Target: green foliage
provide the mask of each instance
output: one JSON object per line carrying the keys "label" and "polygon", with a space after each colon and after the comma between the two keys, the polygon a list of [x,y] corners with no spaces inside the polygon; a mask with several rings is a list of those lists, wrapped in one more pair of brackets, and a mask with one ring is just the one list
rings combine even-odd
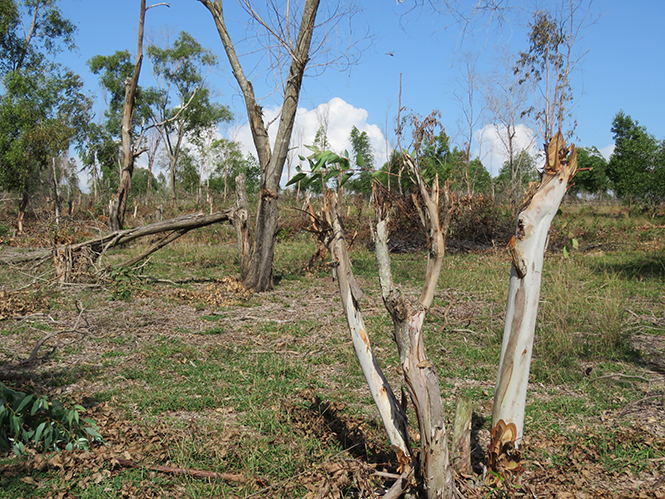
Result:
{"label": "green foliage", "polygon": [[[26,45],[16,54],[3,54],[10,60],[5,60],[5,69],[10,66],[11,70],[1,75],[3,92],[0,96],[0,186],[5,189],[22,192],[27,204],[27,194],[32,192],[39,186],[40,174],[49,163],[50,159],[58,156],[69,148],[72,143],[79,145],[83,143],[83,133],[90,120],[91,100],[82,93],[82,80],[71,71],[56,64],[50,63],[40,54],[34,52],[30,45]],[[48,30],[49,23],[44,19],[45,25],[34,28]],[[42,36],[49,36],[47,32],[37,31]],[[60,32],[55,27],[52,32]],[[44,44],[50,48],[53,44]]]}
{"label": "green foliage", "polygon": [[[64,49],[71,50],[75,48],[73,38],[76,28],[72,22],[63,18],[56,0],[29,1],[3,0],[0,4],[1,13],[0,20],[0,71],[4,74],[20,71],[23,67],[35,67],[43,64],[44,54],[55,54]],[[30,26],[24,26],[22,19],[29,19],[34,23],[30,38],[28,34]]]}
{"label": "green foliage", "polygon": [[246,157],[242,156],[239,143],[225,139],[220,139],[213,142],[209,152],[214,169],[208,180],[208,185],[211,190],[218,192],[231,192],[235,191],[236,183],[236,177],[242,173],[245,174],[246,182],[246,186],[248,194],[254,194],[258,191],[260,180],[260,169],[258,162],[254,156],[248,153]]}
{"label": "green foliage", "polygon": [[580,192],[585,192],[591,194],[605,194],[609,187],[609,180],[607,176],[607,162],[596,147],[584,147],[577,149],[577,157],[578,171],[574,178],[574,183],[568,191],[572,194],[576,194]]}
{"label": "green foliage", "polygon": [[512,161],[509,160],[504,162],[497,176],[494,180],[496,192],[506,194],[511,199],[521,202],[522,195],[527,189],[531,182],[535,182],[540,180],[540,176],[536,168],[535,158],[529,154],[527,150],[521,150]]}
{"label": "green foliage", "polygon": [[[437,135],[425,134],[420,140],[418,144],[419,149],[415,149],[411,154],[415,159],[426,182],[431,183],[438,174],[440,184],[448,180],[451,184],[451,190],[459,192],[468,190],[465,175],[467,170],[466,153],[455,146],[450,150],[450,139],[442,129]],[[393,151],[390,158],[377,175],[377,179],[385,186],[398,187],[403,192],[409,192],[415,184],[410,172],[404,167],[402,158],[398,151]],[[473,191],[482,193],[487,192],[491,189],[491,176],[479,159],[476,158],[468,162],[468,168],[469,182]]]}
{"label": "green foliage", "polygon": [[366,131],[361,133],[355,125],[350,132],[350,141],[352,145],[353,156],[356,158],[356,165],[358,173],[349,183],[350,188],[356,192],[368,195],[372,193],[372,180],[374,176],[374,156],[372,147]]}
{"label": "green foliage", "polygon": [[184,149],[180,151],[179,162],[179,166],[176,172],[176,181],[179,188],[191,194],[196,192],[200,183],[200,175],[195,158],[191,155],[189,150]]}
{"label": "green foliage", "polygon": [[[148,181],[151,174],[146,168],[135,168],[133,173],[131,187],[131,191],[133,195],[144,195],[147,193]],[[158,179],[152,174],[151,183],[151,189],[154,191],[159,191],[162,187],[162,185]]]}
{"label": "green foliage", "polygon": [[321,150],[317,145],[305,146],[312,151],[312,155],[306,157],[300,156],[301,161],[308,161],[309,165],[309,172],[302,171],[300,166],[296,167],[297,174],[287,183],[287,186],[300,183],[302,188],[309,188],[315,183],[321,182],[325,186],[332,179],[341,178],[337,183],[338,189],[344,185],[354,174],[349,157],[348,152],[346,150],[342,156],[328,150]]}
{"label": "green foliage", "polygon": [[612,123],[612,131],[615,143],[615,147],[607,168],[607,175],[610,180],[612,188],[619,199],[630,205],[635,203],[646,204],[653,204],[662,202],[665,198],[665,146],[648,133],[645,128],[621,110],[615,117]]}
{"label": "green foliage", "polygon": [[81,418],[80,413],[86,410],[81,406],[66,407],[60,400],[49,401],[48,397],[29,394],[9,388],[0,381],[0,450],[12,450],[17,456],[25,453],[26,447],[31,446],[42,451],[52,451],[80,449],[87,449],[90,442],[104,442],[95,421],[89,418]]}
{"label": "green foliage", "polygon": [[137,282],[136,270],[132,268],[129,269],[125,268],[115,268],[109,273],[112,281],[111,286],[111,301],[130,301]]}

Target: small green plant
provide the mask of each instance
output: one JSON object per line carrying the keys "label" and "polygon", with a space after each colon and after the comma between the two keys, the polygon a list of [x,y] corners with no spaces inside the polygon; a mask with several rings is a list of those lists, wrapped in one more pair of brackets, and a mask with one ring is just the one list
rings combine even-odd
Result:
{"label": "small green plant", "polygon": [[66,407],[60,400],[49,401],[47,397],[14,390],[0,382],[0,450],[13,450],[16,455],[23,455],[27,446],[32,446],[39,450],[48,451],[87,449],[89,442],[102,442],[103,439],[94,420],[90,418],[81,418],[79,413],[86,410],[81,406]]}
{"label": "small green plant", "polygon": [[579,249],[579,243],[572,232],[569,232],[567,237],[569,241],[569,243],[564,246],[563,249],[563,254],[564,258],[569,258],[570,254],[570,248],[575,249],[575,250]]}
{"label": "small green plant", "polygon": [[118,268],[110,271],[110,276],[112,280],[111,287],[111,301],[128,301],[131,299],[134,289],[136,286],[136,277],[134,269]]}

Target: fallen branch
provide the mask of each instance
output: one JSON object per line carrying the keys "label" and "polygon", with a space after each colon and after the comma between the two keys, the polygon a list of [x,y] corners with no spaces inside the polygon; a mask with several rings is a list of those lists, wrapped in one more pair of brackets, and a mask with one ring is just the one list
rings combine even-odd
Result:
{"label": "fallen branch", "polygon": [[606,375],[605,375],[594,378],[592,381],[593,382],[603,379],[614,378],[618,377],[624,379],[635,379],[649,383],[654,381],[644,377],[633,375],[627,375],[620,373],[611,373]]}
{"label": "fallen branch", "polygon": [[412,468],[408,468],[410,469],[406,471],[401,475],[400,475],[393,485],[386,493],[383,497],[383,499],[396,499],[400,497],[406,490],[414,475],[415,470]]}
{"label": "fallen branch", "polygon": [[79,314],[73,327],[72,328],[54,332],[47,335],[37,342],[32,351],[29,357],[20,361],[18,365],[24,365],[32,363],[35,359],[37,355],[40,348],[50,339],[59,335],[69,333],[83,333],[78,330],[78,326],[81,320],[83,312],[86,310],[82,306],[79,311]]}
{"label": "fallen branch", "polygon": [[179,475],[191,476],[197,478],[217,479],[220,480],[242,483],[244,482],[244,477],[238,474],[224,473],[202,470],[186,468],[178,468],[160,465],[144,465],[131,460],[119,458],[114,458],[112,462],[116,462],[121,466],[129,468],[143,469]]}
{"label": "fallen branch", "polygon": [[117,246],[127,244],[141,238],[162,233],[170,233],[139,256],[120,264],[124,267],[132,265],[191,230],[221,222],[233,220],[234,209],[229,209],[208,215],[201,213],[190,214],[175,218],[134,228],[116,231],[72,245],[62,245],[49,249],[41,249],[28,252],[3,252],[0,256],[0,264],[10,265],[19,263],[36,262],[41,262],[53,256],[58,272],[58,277],[61,282],[69,282],[74,268],[82,257],[88,264],[92,264],[101,258],[107,250]]}

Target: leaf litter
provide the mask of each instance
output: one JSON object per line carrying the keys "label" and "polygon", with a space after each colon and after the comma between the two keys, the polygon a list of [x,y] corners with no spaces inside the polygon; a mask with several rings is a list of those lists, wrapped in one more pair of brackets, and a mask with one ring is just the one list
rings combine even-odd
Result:
{"label": "leaf litter", "polygon": [[[153,465],[176,468],[171,450],[198,433],[209,442],[205,449],[223,461],[229,456],[243,458],[242,439],[255,436],[239,422],[234,411],[171,412],[149,419],[109,401],[94,404],[95,394],[121,382],[133,382],[118,377],[121,371],[145,362],[140,352],[158,336],[179,338],[191,345],[239,344],[272,350],[290,358],[299,354],[288,346],[300,341],[316,352],[334,351],[330,339],[346,331],[335,321],[340,318],[334,284],[327,278],[307,283],[283,283],[277,290],[256,298],[242,289],[235,278],[226,278],[179,288],[154,285],[128,303],[97,300],[98,306],[86,312],[87,328],[92,332],[80,340],[80,351],[64,356],[45,357],[25,375],[30,382],[46,389],[55,371],[101,365],[109,351],[123,359],[116,365],[106,366],[102,379],[77,378],[49,390],[55,395],[74,397],[89,409],[86,415],[96,420],[106,443],[90,450],[47,454],[33,453],[25,461],[4,460],[0,468],[2,481],[18,476],[24,484],[43,489],[45,498],[64,499],[118,477],[124,482],[119,491],[120,497],[135,498],[188,497],[178,477],[148,468]],[[602,421],[593,418],[573,432],[554,435],[531,428],[523,446],[525,471],[518,486],[487,490],[478,477],[462,480],[461,493],[465,497],[609,498],[665,498],[665,459],[649,455],[662,456],[665,448],[662,399],[652,398],[606,415]],[[380,497],[391,485],[399,465],[395,455],[385,444],[381,426],[360,416],[351,415],[344,404],[330,400],[320,391],[303,391],[297,399],[279,402],[295,433],[314,437],[324,445],[333,445],[342,450],[334,457],[312,454],[312,466],[282,482],[272,483],[269,477],[247,476],[237,495],[251,497],[243,491],[264,491],[259,497],[270,497],[273,491],[305,490],[306,498]],[[316,321],[317,331],[305,339],[293,338],[286,342],[268,330],[249,339],[241,330],[245,323],[288,324],[307,320]],[[120,464],[123,460],[146,465],[144,480],[122,480],[128,469]],[[217,314],[226,331],[219,338],[199,334],[211,325],[203,317]],[[46,309],[45,302],[8,301],[20,315]],[[326,381],[344,374],[344,367],[311,365],[312,369]],[[227,432],[212,435],[205,427],[205,418],[227,418]],[[6,328],[5,350],[25,348],[19,333]],[[660,375],[646,395],[662,390],[660,373],[646,367],[645,373]],[[475,450],[476,461],[486,459],[486,448],[481,444]],[[58,320],[66,321],[68,311],[50,311]],[[662,352],[654,351],[650,362],[662,362]],[[381,308],[377,298],[366,307]],[[227,470],[240,476],[244,470],[236,468]],[[455,381],[456,390],[464,387],[464,381]],[[57,481],[47,478],[54,472],[61,480]],[[648,457],[637,460],[639,452]],[[157,486],[154,477],[163,477]],[[185,424],[172,424],[176,418]],[[467,386],[478,385],[472,379]]]}

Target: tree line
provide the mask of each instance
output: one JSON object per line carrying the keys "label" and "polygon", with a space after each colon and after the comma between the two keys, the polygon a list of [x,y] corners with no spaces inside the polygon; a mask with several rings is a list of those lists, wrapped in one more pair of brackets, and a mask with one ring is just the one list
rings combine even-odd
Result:
{"label": "tree line", "polygon": [[[0,30],[0,75],[2,88],[0,98],[0,188],[18,195],[19,232],[22,228],[25,211],[32,196],[44,193],[60,204],[80,192],[77,172],[80,167],[70,155],[75,150],[91,179],[90,188],[95,199],[108,199],[119,186],[123,160],[121,141],[123,106],[126,85],[135,68],[129,50],[94,57],[87,62],[91,72],[99,76],[99,84],[105,94],[106,108],[98,121],[94,118],[92,98],[84,93],[81,77],[54,60],[59,51],[75,49],[76,26],[69,20],[64,18],[55,0],[27,1],[3,0],[0,4],[1,17]],[[214,102],[213,91],[206,83],[206,73],[218,65],[217,57],[198,43],[190,33],[182,32],[167,46],[149,45],[146,51],[156,83],[147,87],[139,85],[136,91],[130,133],[138,139],[137,152],[144,157],[144,166],[134,172],[131,193],[138,195],[170,189],[171,198],[175,199],[179,190],[200,194],[204,177],[210,188],[228,197],[234,191],[236,175],[245,171],[250,179],[247,189],[257,191],[258,166],[253,155],[243,156],[238,142],[222,138],[217,132],[219,125],[233,118],[227,106]],[[170,176],[155,175],[155,161],[162,164]],[[31,21],[27,30],[23,26],[26,19]]]}

